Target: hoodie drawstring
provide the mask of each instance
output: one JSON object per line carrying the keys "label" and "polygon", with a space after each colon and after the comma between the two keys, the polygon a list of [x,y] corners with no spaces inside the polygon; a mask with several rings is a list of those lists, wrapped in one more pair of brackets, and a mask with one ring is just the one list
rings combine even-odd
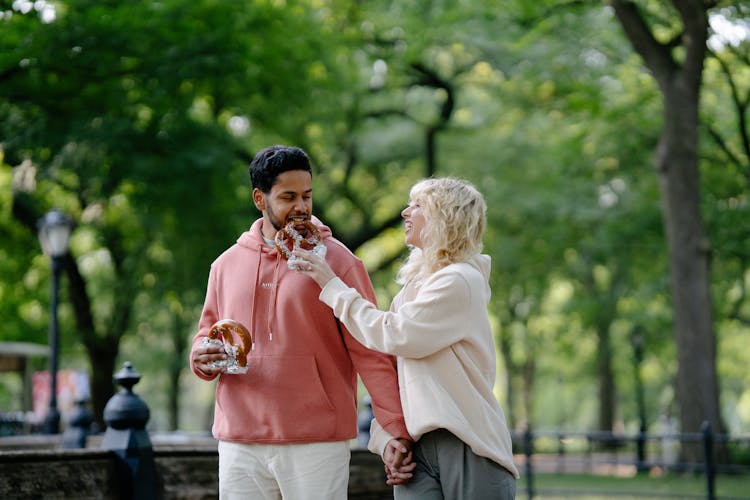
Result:
{"label": "hoodie drawstring", "polygon": [[279,272],[281,260],[280,256],[277,253],[274,271],[274,276],[271,284],[272,292],[268,307],[267,316],[267,326],[269,342],[273,340],[272,323],[275,312],[278,286]]}
{"label": "hoodie drawstring", "polygon": [[[257,261],[257,266],[255,274],[255,282],[252,288],[252,295],[250,304],[252,309],[251,320],[251,328],[253,328],[256,323],[256,315],[257,309],[255,306],[257,299],[258,280],[260,276],[261,263],[262,259],[263,247],[261,243],[257,247],[258,254]],[[253,343],[251,350],[255,349],[256,342]]]}

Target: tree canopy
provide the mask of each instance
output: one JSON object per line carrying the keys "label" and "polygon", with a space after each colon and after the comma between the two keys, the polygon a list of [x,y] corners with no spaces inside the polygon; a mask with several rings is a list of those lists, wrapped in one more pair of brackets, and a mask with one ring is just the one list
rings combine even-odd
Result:
{"label": "tree canopy", "polygon": [[[747,8],[742,2],[694,3],[515,1],[500,9],[480,1],[440,2],[257,1],[228,4],[206,0],[99,2],[74,0],[54,4],[17,2],[4,6],[0,39],[0,235],[0,287],[1,339],[46,341],[49,267],[36,242],[36,220],[50,207],[60,207],[78,221],[66,263],[61,312],[64,366],[87,365],[91,372],[94,408],[98,414],[112,391],[110,379],[120,359],[129,358],[144,375],[143,384],[165,388],[148,394],[156,428],[205,428],[211,399],[186,372],[187,348],[199,315],[209,263],[258,215],[250,204],[247,165],[255,150],[273,143],[299,144],[314,158],[315,212],[366,261],[384,308],[397,288],[392,279],[405,249],[399,215],[414,181],[432,175],[459,175],[477,184],[489,204],[485,250],[493,257],[492,306],[499,356],[498,396],[514,426],[606,429],[638,426],[633,369],[633,332],[644,332],[645,356],[641,365],[650,420],[687,402],[672,381],[694,361],[707,368],[691,373],[707,388],[698,395],[712,410],[688,412],[682,426],[693,426],[697,418],[721,421],[733,432],[746,431],[750,417],[746,350],[748,311],[747,232],[749,75]],[[694,113],[694,135],[670,127],[672,110],[691,111],[671,96],[670,84],[680,87],[679,72],[691,65]],[[690,192],[671,193],[665,174],[689,167]],[[705,313],[703,327],[684,337],[687,326],[697,309]],[[666,135],[674,132],[694,158],[671,150]],[[687,287],[699,295],[684,303],[674,293]],[[706,53],[691,61],[690,40]],[[678,255],[697,248],[693,265]],[[688,201],[693,219],[677,218]],[[696,337],[710,347],[691,352]]]}

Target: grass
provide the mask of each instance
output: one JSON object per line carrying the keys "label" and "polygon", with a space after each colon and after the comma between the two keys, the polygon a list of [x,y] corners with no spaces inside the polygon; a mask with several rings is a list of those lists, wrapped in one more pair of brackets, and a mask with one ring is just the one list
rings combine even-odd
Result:
{"label": "grass", "polygon": [[[708,489],[705,477],[701,476],[672,474],[656,477],[645,475],[637,475],[630,477],[621,477],[586,474],[562,474],[538,473],[533,476],[534,500],[561,500],[565,499],[588,500],[610,499],[614,498],[622,500],[635,499],[708,499]],[[715,479],[714,492],[716,500],[750,500],[750,475],[727,476],[722,474]],[[527,490],[527,478],[522,476],[517,485],[517,498],[521,500],[529,498]]]}

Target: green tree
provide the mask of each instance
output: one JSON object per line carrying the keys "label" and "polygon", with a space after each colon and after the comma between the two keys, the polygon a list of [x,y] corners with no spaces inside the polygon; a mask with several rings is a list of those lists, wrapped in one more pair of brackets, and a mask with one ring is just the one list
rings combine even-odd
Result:
{"label": "green tree", "polygon": [[[47,261],[23,250],[36,245],[34,222],[47,206],[60,205],[79,219],[73,242],[62,318],[85,318],[99,337],[116,326],[124,333],[107,342],[136,355],[160,390],[147,394],[170,412],[159,424],[179,429],[180,376],[185,370],[187,345],[202,303],[208,264],[256,215],[250,204],[246,164],[255,149],[276,142],[295,143],[310,151],[315,168],[316,212],[367,262],[384,306],[397,288],[392,279],[404,247],[399,215],[412,182],[427,175],[457,175],[473,181],[485,192],[490,208],[485,250],[493,256],[493,314],[498,323],[499,379],[513,426],[523,424],[608,428],[635,419],[629,332],[638,324],[646,331],[646,399],[652,416],[670,400],[675,346],[668,335],[667,260],[659,214],[660,184],[650,170],[664,118],[659,84],[647,75],[613,23],[615,11],[599,2],[517,1],[500,8],[481,2],[372,1],[250,3],[234,6],[176,1],[94,5],[84,1],[59,5],[56,21],[44,25],[32,13],[5,18],[0,57],[0,127],[5,155],[0,182],[16,189],[3,198],[2,233],[10,238],[2,250],[14,257],[1,265],[3,308],[19,330],[45,335]],[[742,49],[717,49],[702,87],[707,121],[702,206],[715,249],[712,282],[728,347],[741,339],[741,318],[746,317],[744,248],[746,180],[742,138],[727,125],[743,118],[742,73]],[[650,2],[640,2],[661,44],[679,30],[679,12]],[[742,377],[724,363],[722,371],[733,375],[726,385],[733,396]],[[678,67],[685,64],[685,50],[670,51]],[[743,10],[728,10],[725,15],[741,19]],[[729,161],[734,169],[710,168]],[[582,402],[574,409],[560,398]]]}
{"label": "green tree", "polygon": [[[677,393],[683,430],[697,431],[705,420],[710,422],[714,430],[724,432],[719,403],[719,387],[716,366],[716,339],[710,287],[710,247],[700,206],[699,143],[699,107],[703,69],[707,49],[709,9],[718,3],[674,0],[669,4],[676,16],[669,16],[666,24],[646,15],[646,7],[630,1],[612,0],[611,5],[635,51],[639,54],[657,82],[663,97],[663,129],[656,152],[656,163],[662,202],[662,211],[668,248],[672,297],[678,358]],[[685,450],[686,458],[697,459],[702,451],[697,447],[687,446]],[[665,14],[663,6],[654,10],[654,15]]]}
{"label": "green tree", "polygon": [[[271,123],[273,131],[293,133],[300,128],[296,106],[308,98],[303,92],[321,78],[318,38],[288,40],[287,31],[304,33],[314,25],[314,13],[303,3],[283,9],[266,3],[233,5],[210,2],[96,2],[72,0],[55,6],[55,16],[42,18],[33,11],[4,16],[0,71],[0,92],[4,97],[0,111],[5,162],[35,177],[30,189],[13,191],[12,212],[17,221],[35,235],[35,223],[47,206],[59,205],[80,222],[65,267],[78,338],[85,347],[91,370],[93,407],[98,420],[113,390],[111,380],[122,337],[135,330],[136,305],[138,294],[176,291],[181,300],[197,300],[187,291],[204,286],[208,255],[216,255],[245,215],[232,209],[245,203],[247,179],[244,164],[250,154],[237,137],[245,123],[261,129]],[[283,98],[289,111],[281,114],[275,99]],[[173,340],[185,336],[185,331],[172,331]],[[185,342],[175,342],[175,349],[185,349]],[[184,364],[185,352],[175,354]],[[175,324],[159,325],[170,331]],[[239,108],[250,112],[239,116]]]}

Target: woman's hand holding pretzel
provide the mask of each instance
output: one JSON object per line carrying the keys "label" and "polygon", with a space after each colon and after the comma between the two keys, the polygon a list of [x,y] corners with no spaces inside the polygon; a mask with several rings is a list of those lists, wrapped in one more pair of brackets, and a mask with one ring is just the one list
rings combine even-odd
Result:
{"label": "woman's hand holding pretzel", "polygon": [[336,275],[325,260],[311,251],[309,251],[298,248],[293,251],[293,255],[297,257],[296,266],[296,270],[311,277],[319,286],[324,287],[327,282],[336,277]]}

